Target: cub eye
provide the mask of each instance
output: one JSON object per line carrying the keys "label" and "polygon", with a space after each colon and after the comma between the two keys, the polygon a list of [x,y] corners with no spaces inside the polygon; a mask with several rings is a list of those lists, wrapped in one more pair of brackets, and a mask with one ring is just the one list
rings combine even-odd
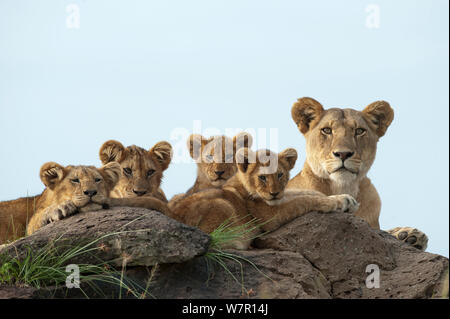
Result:
{"label": "cub eye", "polygon": [[205,157],[207,162],[213,162],[213,155],[206,155]]}
{"label": "cub eye", "polygon": [[100,178],[95,178],[94,182],[95,181],[97,183],[101,182],[102,179]]}
{"label": "cub eye", "polygon": [[71,182],[76,183],[80,183],[80,180],[77,178],[73,179],[71,179]]}
{"label": "cub eye", "polygon": [[131,175],[132,174],[132,170],[129,168],[123,168],[124,173],[128,175]]}
{"label": "cub eye", "polygon": [[328,127],[324,127],[326,128],[322,128],[321,131],[323,134],[330,135],[332,133],[332,129]]}
{"label": "cub eye", "polygon": [[150,169],[147,174],[148,177],[152,176],[155,172],[155,170],[154,169]]}
{"label": "cub eye", "polygon": [[366,131],[364,128],[357,128],[355,131],[356,136],[360,136],[364,134]]}
{"label": "cub eye", "polygon": [[283,175],[283,173],[281,172],[279,173],[278,174],[278,179],[282,179],[281,178]]}
{"label": "cub eye", "polygon": [[266,177],[267,176],[261,175],[259,176],[258,176],[261,181],[265,183],[266,181]]}

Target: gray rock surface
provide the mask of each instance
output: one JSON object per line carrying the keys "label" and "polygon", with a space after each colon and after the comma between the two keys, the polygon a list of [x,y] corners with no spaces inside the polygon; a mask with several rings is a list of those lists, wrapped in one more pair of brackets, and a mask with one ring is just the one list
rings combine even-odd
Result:
{"label": "gray rock surface", "polygon": [[[356,298],[421,298],[440,297],[445,285],[445,277],[448,270],[448,259],[442,256],[421,251],[400,242],[385,232],[372,229],[366,222],[350,214],[328,214],[310,213],[296,219],[273,232],[255,240],[253,249],[246,251],[227,250],[228,256],[207,254],[210,238],[199,230],[179,223],[157,212],[133,208],[116,208],[110,210],[80,214],[47,226],[31,236],[17,241],[6,249],[23,251],[26,246],[41,247],[63,234],[63,243],[77,244],[92,240],[112,232],[118,232],[117,235],[105,237],[97,243],[108,248],[96,252],[96,257],[112,262],[118,266],[122,266],[124,255],[127,259],[125,275],[142,286],[146,285],[151,274],[148,297],[155,298]],[[77,289],[66,290],[60,288],[56,290],[0,286],[0,298],[45,298],[50,296],[60,298],[83,298]],[[370,274],[365,272],[368,265],[376,265],[380,271],[380,287],[368,289],[366,279]],[[118,296],[117,287],[104,286],[103,295],[99,296],[92,292],[92,297],[114,297]],[[213,261],[212,257],[221,258],[222,266]],[[77,262],[90,261],[84,259]]]}

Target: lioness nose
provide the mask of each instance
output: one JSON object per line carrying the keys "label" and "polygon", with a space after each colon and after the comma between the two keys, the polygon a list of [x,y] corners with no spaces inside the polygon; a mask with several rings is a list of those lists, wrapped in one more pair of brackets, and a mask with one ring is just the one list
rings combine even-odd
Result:
{"label": "lioness nose", "polygon": [[344,161],[354,155],[354,152],[333,152],[333,154],[334,156],[339,158],[343,161]]}
{"label": "lioness nose", "polygon": [[142,196],[146,194],[147,192],[148,191],[143,191],[133,190],[134,193],[138,196]]}
{"label": "lioness nose", "polygon": [[95,190],[88,190],[84,191],[84,194],[90,197],[92,197],[97,194],[97,191]]}
{"label": "lioness nose", "polygon": [[215,174],[219,176],[219,177],[224,174],[224,171],[215,171]]}
{"label": "lioness nose", "polygon": [[270,194],[272,197],[276,197],[279,193],[280,192],[270,192]]}

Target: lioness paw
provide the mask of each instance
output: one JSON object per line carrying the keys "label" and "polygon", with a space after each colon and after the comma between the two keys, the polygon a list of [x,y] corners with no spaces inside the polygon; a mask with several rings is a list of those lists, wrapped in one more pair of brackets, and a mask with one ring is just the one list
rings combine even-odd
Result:
{"label": "lioness paw", "polygon": [[396,227],[396,228],[386,231],[399,240],[408,244],[420,250],[425,251],[427,247],[428,242],[428,238],[426,234],[419,230],[415,228],[409,227]]}
{"label": "lioness paw", "polygon": [[60,205],[48,207],[45,213],[45,217],[43,220],[43,225],[45,225],[53,222],[58,221],[69,216],[73,215],[78,212],[78,209],[73,202],[69,201],[66,202]]}
{"label": "lioness paw", "polygon": [[335,211],[339,212],[352,213],[353,213],[357,211],[359,207],[359,203],[350,195],[346,194],[340,194],[342,195],[337,195],[329,196],[329,197],[334,199],[337,201],[337,205]]}

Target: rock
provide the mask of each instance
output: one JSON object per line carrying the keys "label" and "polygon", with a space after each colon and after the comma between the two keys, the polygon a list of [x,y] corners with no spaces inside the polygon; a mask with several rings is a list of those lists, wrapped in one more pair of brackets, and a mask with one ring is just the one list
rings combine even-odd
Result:
{"label": "rock", "polygon": [[[122,266],[124,252],[128,257],[124,270],[125,277],[145,288],[150,278],[148,298],[180,298],[184,299],[205,298],[419,298],[440,297],[448,283],[445,279],[448,271],[448,259],[442,256],[421,251],[397,240],[386,232],[372,229],[366,222],[352,215],[339,213],[328,214],[310,213],[296,219],[275,231],[255,240],[253,249],[246,251],[227,250],[223,254],[208,250],[209,236],[196,229],[179,223],[161,214],[143,209],[127,208],[117,208],[110,210],[77,215],[45,227],[35,234],[15,242],[6,249],[23,251],[28,244],[36,248],[41,247],[63,234],[63,238],[74,244],[97,238],[111,232],[132,231],[103,238],[98,244],[103,244],[109,249],[99,252],[95,256]],[[29,298],[45,298],[49,296],[60,298],[83,298],[79,289],[51,288],[44,289],[0,287],[0,298],[24,297]],[[379,268],[380,288],[368,288],[365,283],[369,275],[366,271],[368,265]],[[102,285],[102,295],[88,289],[90,297],[109,298],[118,296],[118,286]],[[125,291],[121,291],[124,298],[134,297]],[[220,264],[213,261],[219,257]]]}
{"label": "rock", "polygon": [[[364,220],[349,214],[322,214],[313,212],[298,218],[277,230],[255,241],[255,246],[259,248],[296,252],[302,255],[318,270],[326,277],[332,288],[331,297],[336,298],[420,298],[439,297],[442,290],[444,277],[448,269],[448,258],[434,254],[423,252],[399,241],[384,231],[372,229]],[[366,287],[366,279],[369,275],[365,269],[370,265],[374,265],[380,269],[380,288],[374,288],[370,289]]]}
{"label": "rock", "polygon": [[91,247],[101,247],[91,255],[85,254],[73,258],[70,262],[76,264],[98,262],[99,259],[108,262],[113,265],[122,266],[125,262],[127,267],[136,266],[151,266],[156,264],[173,263],[181,263],[203,254],[207,251],[210,239],[208,235],[195,228],[180,223],[158,212],[140,208],[119,207],[95,212],[81,213],[46,226],[29,236],[18,240],[2,249],[14,255],[18,252],[25,252],[28,246],[34,251],[42,248],[50,243],[57,248],[79,246],[91,243]]}

